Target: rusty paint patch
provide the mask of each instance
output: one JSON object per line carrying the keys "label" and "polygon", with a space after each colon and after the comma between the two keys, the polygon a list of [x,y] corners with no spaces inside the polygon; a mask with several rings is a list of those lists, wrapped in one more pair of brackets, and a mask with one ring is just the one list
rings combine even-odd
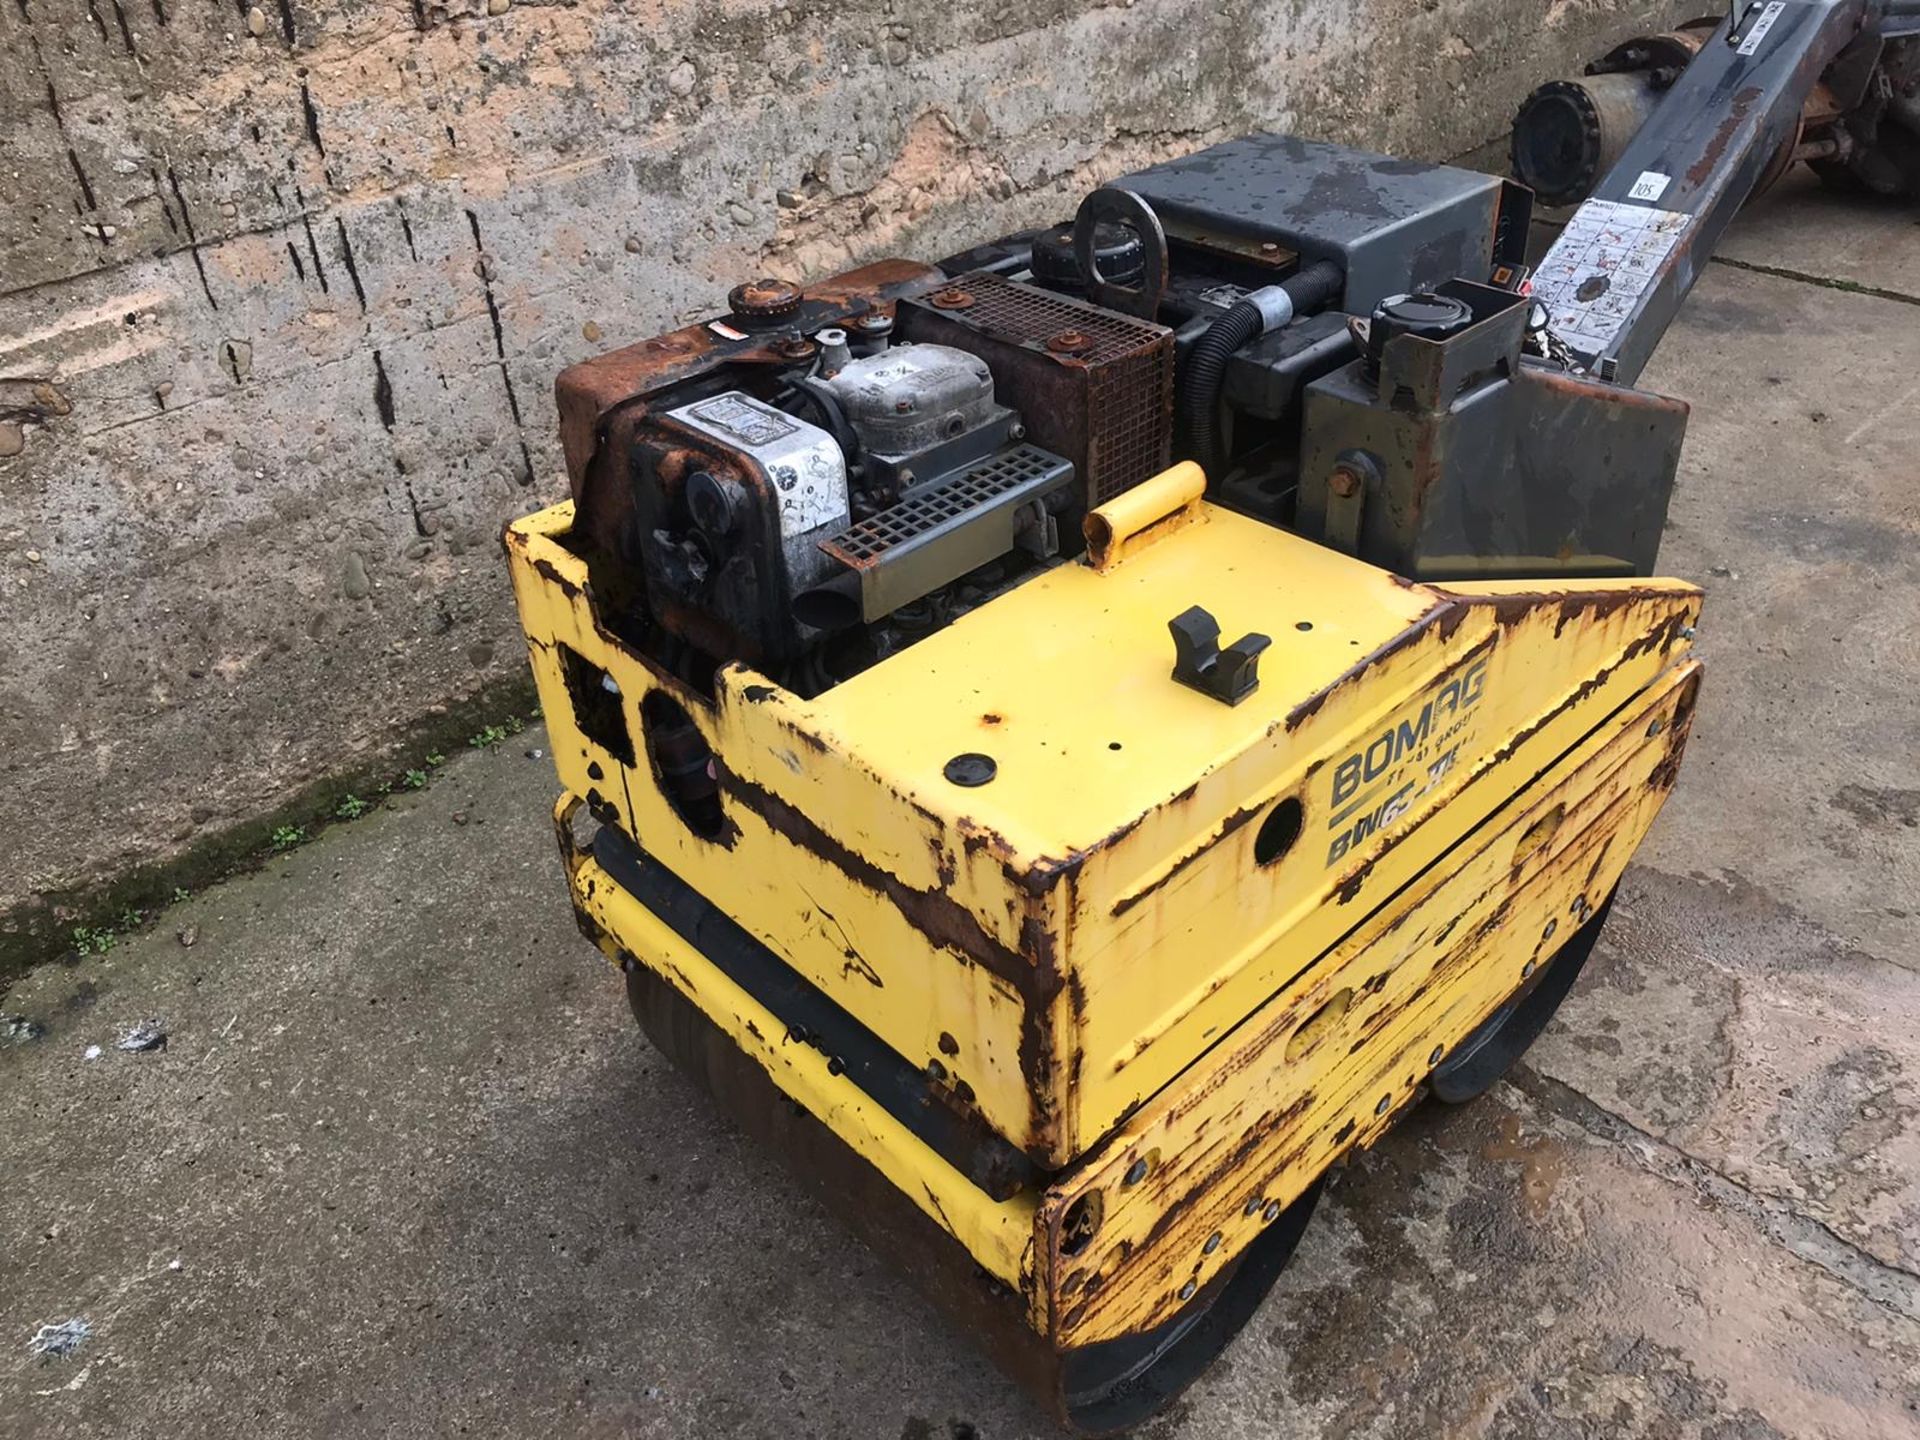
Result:
{"label": "rusty paint patch", "polygon": [[[1178,1116],[1192,1104],[1189,1093],[1148,1132],[1163,1145],[1178,1135],[1177,1155],[1204,1152],[1198,1163],[1155,1170],[1142,1186],[1146,1233],[1142,1239],[1117,1234],[1101,1266],[1114,1290],[1100,1306],[1085,1300],[1072,1312],[1076,1324],[1127,1334],[1154,1322],[1172,1304],[1160,1281],[1185,1267],[1185,1252],[1159,1257],[1155,1248],[1186,1244],[1208,1229],[1236,1230],[1233,1220],[1200,1208],[1222,1195],[1243,1196],[1310,1162],[1316,1174],[1344,1148],[1372,1143],[1405,1113],[1426,1070],[1424,1057],[1435,1036],[1425,1031],[1398,1049],[1377,1072],[1376,1089],[1358,1086],[1355,1099],[1369,1108],[1364,1118],[1347,1111],[1337,1128],[1311,1121],[1311,1103],[1301,1103],[1293,1120],[1264,1125],[1267,1145],[1249,1144],[1250,1128],[1229,1149],[1207,1148],[1199,1118],[1182,1132]],[[1449,950],[1432,961],[1418,984],[1365,1018],[1351,1051],[1362,1055],[1409,1015],[1430,1009],[1435,995],[1455,992],[1492,955],[1519,904],[1535,905],[1567,889],[1566,880],[1585,869],[1589,889],[1598,870],[1587,868],[1588,854],[1599,851],[1599,865],[1633,815],[1645,813],[1647,787],[1612,776],[1638,756],[1642,765],[1652,746],[1634,746],[1628,757],[1597,772],[1589,794],[1613,796],[1571,844],[1530,875],[1514,875],[1498,906],[1461,934],[1457,915],[1441,927],[1441,939],[1454,938]],[[1191,1088],[1200,1093],[1217,1092],[1228,1075],[1255,1075],[1255,1067],[1289,1028],[1290,1017],[1317,1002],[1318,988],[1298,997],[1219,1068]],[[1110,1183],[1119,1163],[1148,1139],[1136,1134],[1102,1147],[1100,1183]],[[1460,1012],[1451,1024],[1464,1035],[1478,1020],[1478,1013]],[[1678,722],[1668,726],[1666,746],[1670,754],[1678,745]],[[1372,1113],[1373,1100],[1384,1091],[1389,1103],[1378,1115]],[[1362,989],[1390,971],[1374,970]],[[1397,917],[1391,930],[1411,917]],[[1646,725],[1648,713],[1632,722]]]}
{"label": "rusty paint patch", "polygon": [[1289,711],[1284,722],[1284,730],[1290,735],[1320,711],[1329,700],[1360,683],[1371,671],[1400,653],[1436,635],[1441,643],[1451,638],[1473,607],[1456,597],[1435,592],[1438,596],[1429,609],[1395,637],[1356,662],[1330,684]]}
{"label": "rusty paint patch", "polygon": [[740,775],[716,758],[714,773],[723,793],[756,815],[793,844],[831,865],[856,883],[888,900],[916,930],[939,948],[951,950],[979,964],[1025,993],[1032,989],[1038,969],[1035,963],[988,932],[975,915],[943,892],[918,889],[842,844],[782,797]]}
{"label": "rusty paint patch", "polygon": [[[1596,693],[1626,664],[1655,648],[1670,648],[1692,622],[1689,610],[1682,607],[1660,624],[1631,641],[1615,660],[1578,685],[1549,711],[1515,733],[1474,770],[1448,800],[1451,804],[1475,784],[1513,758],[1525,744],[1562,715]],[[1357,898],[1375,865],[1440,811],[1432,811],[1409,826],[1390,833],[1383,842],[1340,881],[1334,892],[1339,903],[1345,905]],[[1511,619],[1503,616],[1500,623],[1509,628],[1525,615],[1538,613],[1537,596],[1532,604],[1513,612]],[[1623,592],[1642,600],[1657,598],[1671,602],[1675,597],[1669,592],[1641,592],[1637,587]],[[1597,607],[1596,620],[1624,608],[1619,602]],[[1556,621],[1556,638],[1569,618],[1564,613]],[[1563,604],[1562,610],[1584,611],[1584,606]],[[1497,606],[1517,597],[1502,597]]]}
{"label": "rusty paint patch", "polygon": [[1687,180],[1695,187],[1705,185],[1712,177],[1727,149],[1744,122],[1754,103],[1763,93],[1758,86],[1750,86],[1736,93],[1729,103],[1729,111],[1721,121],[1696,162],[1686,173]]}
{"label": "rusty paint patch", "polygon": [[[1111,914],[1119,918],[1156,893],[1283,797],[1276,796],[1231,812],[1200,842],[1179,857],[1160,875],[1136,892],[1119,898],[1111,908]],[[1196,787],[1190,786],[1161,810],[1165,813],[1190,802]],[[1317,765],[1308,771],[1309,776],[1318,769]]]}

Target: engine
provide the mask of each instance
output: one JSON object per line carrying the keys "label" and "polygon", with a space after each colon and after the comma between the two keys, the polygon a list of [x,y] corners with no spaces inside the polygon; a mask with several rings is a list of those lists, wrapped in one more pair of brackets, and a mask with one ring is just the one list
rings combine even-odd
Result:
{"label": "engine", "polygon": [[[1120,179],[1090,194],[1069,223],[994,239],[932,265],[890,260],[807,286],[760,278],[732,290],[725,315],[567,369],[557,387],[577,523],[603,613],[620,615],[628,638],[695,683],[725,661],[742,660],[803,694],[816,694],[1082,549],[1084,516],[1183,458],[1200,461],[1211,499],[1420,578],[1508,574],[1533,564],[1553,573],[1647,573],[1666,504],[1658,482],[1632,505],[1588,503],[1567,426],[1537,454],[1520,438],[1543,407],[1520,357],[1537,340],[1521,285],[1530,196],[1521,186],[1478,174],[1269,134],[1236,141]],[[1678,430],[1663,413],[1652,427],[1655,476],[1677,454]],[[1555,404],[1581,404],[1577,378],[1558,374]],[[1550,497],[1508,502],[1547,485]]]}

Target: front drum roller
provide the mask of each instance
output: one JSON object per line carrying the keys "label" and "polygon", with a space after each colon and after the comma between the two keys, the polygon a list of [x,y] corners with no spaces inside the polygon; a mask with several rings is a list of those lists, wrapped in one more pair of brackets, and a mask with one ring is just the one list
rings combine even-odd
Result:
{"label": "front drum roller", "polygon": [[[792,1173],[887,1261],[910,1277],[1063,1425],[1088,1437],[1121,1434],[1152,1418],[1205,1371],[1254,1314],[1294,1254],[1317,1204],[1324,1176],[1275,1216],[1258,1239],[1171,1319],[1146,1332],[1061,1353],[1027,1324],[1025,1299],[981,1269],[959,1243],[910,1202],[875,1168],[785,1094],[692,1003],[650,970],[630,960],[625,965],[629,1005],[654,1045],[702,1088],[750,1137],[784,1157]],[[1595,947],[1614,900],[1611,894],[1546,962],[1536,966],[1521,988],[1461,1043],[1431,1074],[1432,1094],[1446,1104],[1462,1104],[1487,1092],[1536,1040],[1567,996]]]}
{"label": "front drum roller", "polygon": [[1322,1188],[1319,1180],[1274,1217],[1256,1240],[1176,1315],[1151,1331],[1061,1353],[1026,1323],[1026,1299],[987,1274],[960,1245],[834,1133],[788,1097],[693,1004],[649,969],[629,959],[625,967],[629,1003],[653,1045],[702,1088],[750,1138],[782,1155],[793,1175],[897,1271],[909,1276],[1062,1424],[1080,1435],[1121,1435],[1159,1412],[1206,1370],[1257,1309],[1289,1262],[1306,1228]]}
{"label": "front drum roller", "polygon": [[1536,965],[1519,990],[1454,1049],[1433,1071],[1430,1080],[1433,1096],[1452,1106],[1468,1102],[1487,1092],[1533,1044],[1566,998],[1593,951],[1614,901],[1611,894],[1544,964]]}

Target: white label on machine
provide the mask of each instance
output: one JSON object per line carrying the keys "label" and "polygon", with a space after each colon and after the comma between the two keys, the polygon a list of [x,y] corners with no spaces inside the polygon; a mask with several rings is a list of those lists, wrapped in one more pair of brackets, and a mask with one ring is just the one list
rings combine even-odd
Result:
{"label": "white label on machine", "polygon": [[757,452],[798,433],[799,425],[796,420],[758,405],[736,392],[730,392],[689,407],[690,416],[703,422],[710,432]]}
{"label": "white label on machine", "polygon": [[1629,198],[1638,201],[1652,202],[1659,200],[1671,183],[1671,177],[1658,172],[1646,171],[1641,174],[1629,191]]}
{"label": "white label on machine", "polygon": [[753,458],[762,467],[777,493],[781,533],[789,539],[830,524],[844,524],[848,517],[848,486],[844,454],[828,432],[739,392],[727,392],[668,412],[672,418]]}
{"label": "white label on machine", "polygon": [[1533,296],[1550,310],[1550,328],[1569,348],[1590,360],[1605,352],[1633,315],[1642,296],[1653,286],[1688,223],[1688,215],[1628,203],[1594,200],[1582,205],[1542,261],[1533,278]]}
{"label": "white label on machine", "polygon": [[1754,56],[1786,6],[1783,0],[1769,0],[1759,18],[1738,48],[1737,53],[1742,56]]}

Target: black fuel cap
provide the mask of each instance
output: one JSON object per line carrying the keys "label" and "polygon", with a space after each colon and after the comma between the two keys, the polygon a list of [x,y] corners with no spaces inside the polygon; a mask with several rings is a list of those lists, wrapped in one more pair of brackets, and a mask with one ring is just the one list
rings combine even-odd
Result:
{"label": "black fuel cap", "polygon": [[1374,310],[1369,327],[1367,354],[1370,371],[1377,373],[1386,345],[1394,338],[1409,335],[1431,341],[1441,341],[1469,326],[1473,319],[1472,310],[1460,300],[1427,292],[1417,292],[1385,298]]}
{"label": "black fuel cap", "polygon": [[[1032,243],[1030,266],[1035,283],[1059,293],[1083,294],[1087,283],[1074,249],[1073,225],[1061,225],[1041,233]],[[1138,235],[1125,226],[1103,220],[1095,230],[1095,255],[1102,274],[1109,282],[1132,288],[1140,285],[1144,277],[1144,247]]]}

